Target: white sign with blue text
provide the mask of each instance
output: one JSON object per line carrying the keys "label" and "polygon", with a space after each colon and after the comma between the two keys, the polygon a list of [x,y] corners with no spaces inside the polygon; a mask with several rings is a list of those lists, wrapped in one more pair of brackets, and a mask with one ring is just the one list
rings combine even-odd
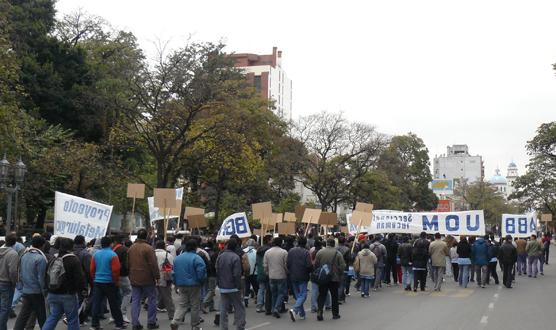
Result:
{"label": "white sign with blue text", "polygon": [[519,215],[515,214],[503,214],[502,217],[501,231],[502,237],[509,235],[513,237],[528,237],[536,233],[537,227],[537,217],[535,213],[531,213],[529,214],[523,214]]}
{"label": "white sign with blue text", "polygon": [[87,241],[105,236],[111,216],[113,206],[103,204],[79,197],[57,192],[55,192],[54,229],[54,235],[73,239],[78,235],[84,236]]}
{"label": "white sign with blue text", "polygon": [[217,236],[218,241],[228,240],[231,236],[235,234],[240,238],[247,238],[251,236],[251,232],[247,218],[246,213],[237,213],[233,214],[225,219],[222,224]]}
{"label": "white sign with blue text", "polygon": [[[486,230],[484,219],[484,214],[482,210],[475,211],[453,212],[408,212],[384,210],[374,210],[372,224],[367,228],[361,228],[360,232],[366,232],[370,234],[392,233],[409,234],[418,234],[424,232],[431,234],[438,232],[444,235],[454,235],[481,236],[485,234]],[[348,213],[347,217],[350,234],[356,233],[357,229],[355,224],[351,224],[350,217]]]}

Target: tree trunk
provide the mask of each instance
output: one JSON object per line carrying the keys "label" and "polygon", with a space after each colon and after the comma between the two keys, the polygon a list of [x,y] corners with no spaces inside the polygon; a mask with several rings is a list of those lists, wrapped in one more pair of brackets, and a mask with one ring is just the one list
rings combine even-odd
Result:
{"label": "tree trunk", "polygon": [[45,207],[41,207],[39,210],[37,217],[35,228],[39,229],[44,227],[46,216],[47,210]]}

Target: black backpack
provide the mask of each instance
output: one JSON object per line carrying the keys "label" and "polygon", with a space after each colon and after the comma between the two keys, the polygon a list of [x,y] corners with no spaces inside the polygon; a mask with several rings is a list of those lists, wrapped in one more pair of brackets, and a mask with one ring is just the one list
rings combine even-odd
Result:
{"label": "black backpack", "polygon": [[335,254],[330,265],[329,264],[325,264],[321,265],[315,269],[313,271],[311,275],[311,281],[317,284],[318,285],[325,285],[329,284],[332,280],[333,274],[333,269],[335,262],[336,258],[339,253],[338,251],[335,251]]}

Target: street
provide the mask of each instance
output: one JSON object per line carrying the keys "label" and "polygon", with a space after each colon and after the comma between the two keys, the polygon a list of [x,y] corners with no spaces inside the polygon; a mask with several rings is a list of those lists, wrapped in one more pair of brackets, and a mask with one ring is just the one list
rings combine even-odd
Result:
{"label": "street", "polygon": [[[250,302],[247,312],[247,329],[295,329],[301,327],[305,329],[361,329],[362,326],[374,329],[475,329],[516,329],[528,327],[532,325],[551,324],[556,320],[550,309],[552,296],[550,293],[556,291],[556,267],[549,265],[545,268],[545,276],[540,276],[536,279],[522,276],[517,278],[514,288],[508,289],[492,283],[484,289],[478,288],[475,283],[470,283],[468,289],[461,289],[455,285],[452,278],[447,278],[441,292],[431,292],[429,281],[427,292],[406,292],[400,286],[384,287],[377,292],[372,292],[369,299],[362,299],[354,289],[346,303],[340,306],[341,320],[332,320],[331,312],[325,312],[324,322],[317,322],[315,313],[310,313],[310,301],[306,301],[307,318],[303,321],[292,322],[286,313],[279,319],[255,312],[255,304]],[[201,325],[206,329],[216,328],[213,323],[215,314],[201,315],[206,321]],[[166,313],[159,313],[160,329],[170,329]],[[186,322],[180,329],[189,329],[189,314],[186,314]],[[146,326],[146,311],[142,311],[141,322]],[[8,330],[13,327],[15,320],[11,319],[8,325]],[[112,329],[113,326],[103,322],[104,329]],[[66,329],[61,321],[56,329]],[[234,315],[229,315],[231,325]],[[500,281],[502,275],[498,267]],[[550,258],[553,263],[556,258]]]}

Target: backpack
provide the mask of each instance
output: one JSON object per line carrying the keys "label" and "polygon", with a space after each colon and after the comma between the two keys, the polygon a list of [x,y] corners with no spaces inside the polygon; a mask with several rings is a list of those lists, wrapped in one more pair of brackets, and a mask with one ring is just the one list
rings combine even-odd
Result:
{"label": "backpack", "polygon": [[171,281],[172,279],[173,265],[169,262],[168,257],[168,252],[166,252],[166,254],[164,262],[162,263],[161,270],[163,276],[163,280],[167,281]]}
{"label": "backpack", "polygon": [[335,254],[330,265],[329,264],[325,264],[321,265],[315,269],[314,270],[311,275],[311,281],[317,284],[318,285],[326,285],[332,281],[333,273],[333,267],[335,263],[335,260],[338,254],[338,251],[335,251]]}
{"label": "backpack", "polygon": [[63,261],[66,257],[70,256],[77,257],[73,254],[67,254],[61,257],[57,257],[53,259],[48,268],[47,275],[47,285],[49,290],[57,290],[61,289],[65,281],[66,273]]}

